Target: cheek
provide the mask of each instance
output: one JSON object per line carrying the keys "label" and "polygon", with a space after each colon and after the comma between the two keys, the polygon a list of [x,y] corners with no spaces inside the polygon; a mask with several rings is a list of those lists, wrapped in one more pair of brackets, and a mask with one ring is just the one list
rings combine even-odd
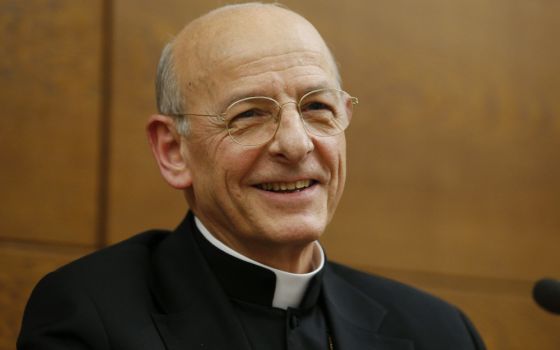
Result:
{"label": "cheek", "polygon": [[248,183],[250,178],[257,170],[259,162],[259,158],[261,153],[260,149],[250,148],[246,148],[235,143],[231,142],[225,142],[222,147],[219,148],[215,158],[215,162],[214,166],[216,172],[230,192],[238,190]]}
{"label": "cheek", "polygon": [[320,149],[325,165],[330,170],[330,184],[329,188],[330,196],[330,200],[337,203],[341,196],[344,189],[346,174],[346,144],[344,136],[342,135],[328,140],[329,142],[324,143]]}
{"label": "cheek", "polygon": [[206,197],[214,198],[216,190],[220,183],[220,178],[224,177],[220,172],[224,169],[218,165],[220,162],[220,154],[218,145],[220,140],[215,138],[208,138],[204,139],[201,135],[200,128],[194,129],[195,125],[190,124],[192,133],[188,136],[188,140],[185,147],[184,153],[188,161],[187,165],[192,173],[193,181],[193,188],[195,196],[199,199]]}
{"label": "cheek", "polygon": [[325,142],[318,147],[325,164],[326,162],[325,166],[329,168],[332,176],[344,178],[345,177],[346,157],[346,145],[345,138],[341,135],[337,137],[332,137],[325,140]]}

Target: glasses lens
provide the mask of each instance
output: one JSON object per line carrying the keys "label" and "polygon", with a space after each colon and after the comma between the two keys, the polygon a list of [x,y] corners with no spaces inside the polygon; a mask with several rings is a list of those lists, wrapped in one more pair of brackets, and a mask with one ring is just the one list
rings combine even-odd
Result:
{"label": "glasses lens", "polygon": [[276,102],[272,99],[261,97],[250,97],[233,103],[227,110],[225,114],[228,132],[235,142],[246,146],[263,144],[272,138],[276,129],[276,123],[275,119],[279,108]]}
{"label": "glasses lens", "polygon": [[308,132],[317,136],[332,136],[341,133],[348,127],[352,113],[353,105],[352,98],[346,92],[334,89],[321,89],[304,95],[299,104],[300,112]]}

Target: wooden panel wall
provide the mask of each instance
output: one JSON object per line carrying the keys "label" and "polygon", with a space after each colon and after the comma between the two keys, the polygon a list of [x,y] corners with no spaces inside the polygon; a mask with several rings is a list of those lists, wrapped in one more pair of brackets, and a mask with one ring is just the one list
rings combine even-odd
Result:
{"label": "wooden panel wall", "polygon": [[2,143],[0,179],[4,204],[0,214],[3,237],[7,238],[79,244],[89,244],[95,241],[97,167],[99,131],[98,126],[100,98],[100,15],[99,4],[89,1],[5,1],[0,2],[0,40],[2,47],[0,62],[2,85],[1,103],[2,111],[0,138]]}
{"label": "wooden panel wall", "polygon": [[[560,345],[560,319],[537,308],[529,297],[532,281],[544,275],[559,277],[560,211],[560,49],[556,42],[560,32],[560,3],[544,0],[527,2],[506,0],[348,1],[284,1],[286,5],[308,17],[323,34],[339,61],[345,89],[361,99],[349,133],[349,177],[345,197],[323,241],[330,258],[422,287],[462,307],[475,322],[491,349],[558,349]],[[181,195],[163,184],[151,158],[144,133],[145,120],[155,109],[153,82],[159,52],[165,42],[188,21],[225,2],[170,0],[26,1],[0,0],[0,72],[1,90],[0,151],[3,204],[0,213],[0,349],[12,349],[23,305],[36,279],[57,266],[103,244],[118,241],[150,227],[173,227],[183,217],[186,207]]]}
{"label": "wooden panel wall", "polygon": [[0,205],[0,350],[14,349],[23,309],[32,288],[43,275],[57,267],[84,254],[98,244],[98,196],[100,148],[101,72],[102,19],[101,12],[101,1],[45,0],[0,0],[0,7],[0,190],[2,201]]}

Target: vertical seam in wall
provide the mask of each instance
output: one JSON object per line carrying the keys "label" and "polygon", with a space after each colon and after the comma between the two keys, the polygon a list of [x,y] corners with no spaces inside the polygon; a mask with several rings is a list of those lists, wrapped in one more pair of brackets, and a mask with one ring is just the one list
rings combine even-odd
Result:
{"label": "vertical seam in wall", "polygon": [[101,58],[100,77],[100,105],[99,128],[99,152],[97,209],[96,246],[99,248],[106,246],[108,243],[109,193],[111,134],[112,82],[113,28],[113,13],[112,0],[101,0],[101,50],[100,54]]}

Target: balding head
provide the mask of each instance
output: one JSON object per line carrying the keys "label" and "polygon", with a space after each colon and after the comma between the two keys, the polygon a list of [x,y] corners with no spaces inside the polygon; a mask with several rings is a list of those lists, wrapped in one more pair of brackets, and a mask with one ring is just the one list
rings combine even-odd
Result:
{"label": "balding head", "polygon": [[[263,59],[272,55],[288,54],[292,51],[305,50],[319,54],[323,57],[336,81],[340,80],[335,62],[331,53],[318,32],[305,18],[287,9],[273,4],[247,3],[225,6],[214,10],[191,22],[164,48],[158,69],[158,74],[156,84],[158,109],[161,114],[171,115],[185,113],[190,104],[190,93],[193,89],[210,91],[215,88],[209,78],[218,75],[227,75],[226,70],[235,70],[235,66],[227,64],[229,60],[238,64],[243,64],[244,59],[250,60],[261,55]],[[178,126],[181,132],[186,133],[186,123]]]}

